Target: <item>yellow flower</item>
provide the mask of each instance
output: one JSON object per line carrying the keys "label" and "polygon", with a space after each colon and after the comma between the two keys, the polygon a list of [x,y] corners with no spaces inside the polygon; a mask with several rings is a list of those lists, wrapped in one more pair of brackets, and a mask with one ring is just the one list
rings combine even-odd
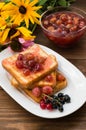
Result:
{"label": "yellow flower", "polygon": [[14,24],[20,25],[22,21],[23,22],[24,21],[26,25],[27,29],[29,26],[29,22],[33,23],[32,24],[36,23],[39,24],[39,22],[38,18],[40,18],[40,15],[36,12],[42,7],[40,6],[34,6],[37,4],[38,0],[32,0],[34,1],[26,0],[11,0],[11,2],[10,2],[3,7],[3,12],[4,10],[3,16],[7,16],[5,17],[10,16],[11,16],[11,22],[12,20]]}
{"label": "yellow flower", "polygon": [[5,3],[4,2],[0,2],[0,16],[2,16],[2,10]]}
{"label": "yellow flower", "polygon": [[30,39],[28,40],[33,39],[36,37],[31,35],[33,33],[26,28],[24,27],[19,27],[11,23],[7,23],[7,22],[0,18],[0,23],[1,21],[0,26],[0,44],[6,44],[4,43],[8,42],[13,39],[17,37],[21,37],[25,39]]}

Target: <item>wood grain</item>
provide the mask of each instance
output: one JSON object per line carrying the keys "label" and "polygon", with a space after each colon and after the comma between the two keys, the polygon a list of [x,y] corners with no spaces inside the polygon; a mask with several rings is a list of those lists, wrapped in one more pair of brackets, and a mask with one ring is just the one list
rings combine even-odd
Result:
{"label": "wood grain", "polygon": [[[86,103],[78,110],[72,114],[68,116],[62,118],[56,119],[44,119],[36,116],[30,113],[25,110],[12,99],[0,86],[0,130],[86,130]],[[67,49],[63,49],[59,48],[54,44],[47,39],[42,32],[40,27],[39,26],[35,32],[35,33],[37,36],[36,41],[37,43],[48,47],[52,49],[60,54],[66,58],[72,63],[86,76],[86,33],[80,40],[77,45],[73,48]],[[76,0],[76,2],[74,5],[81,8],[82,9],[86,11],[86,0]],[[2,80],[4,80],[3,78]],[[78,98],[77,96],[76,98]]]}
{"label": "wood grain", "polygon": [[31,130],[41,130],[42,128],[48,130],[53,130],[51,129],[57,130],[55,129],[65,130],[69,129],[70,130],[85,130],[86,128],[86,111],[85,113],[86,108],[86,104],[80,109],[76,112],[66,117],[58,119],[48,120],[50,119],[45,119],[38,117],[35,116],[26,111],[22,108],[13,100],[2,90],[0,90],[0,94],[1,96],[0,101],[1,99],[0,104],[0,130],[26,130],[27,128]]}

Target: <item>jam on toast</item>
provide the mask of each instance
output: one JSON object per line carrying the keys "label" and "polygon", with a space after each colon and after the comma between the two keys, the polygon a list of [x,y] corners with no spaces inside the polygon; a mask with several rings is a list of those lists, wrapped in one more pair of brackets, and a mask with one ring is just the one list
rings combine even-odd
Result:
{"label": "jam on toast", "polygon": [[2,61],[2,65],[12,76],[13,77],[17,80],[20,85],[24,87],[22,88],[27,88],[31,89],[30,88],[33,84],[37,82],[56,69],[58,65],[57,61],[45,52],[39,45],[35,44],[34,45],[28,48],[24,51],[18,54],[16,54],[10,57],[5,59]]}

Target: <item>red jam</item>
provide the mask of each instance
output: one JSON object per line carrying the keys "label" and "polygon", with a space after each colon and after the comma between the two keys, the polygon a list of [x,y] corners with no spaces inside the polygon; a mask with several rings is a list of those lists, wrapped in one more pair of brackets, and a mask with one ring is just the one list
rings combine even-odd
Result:
{"label": "red jam", "polygon": [[62,12],[51,14],[45,17],[42,22],[43,25],[46,30],[44,30],[44,32],[48,38],[56,43],[61,46],[64,46],[64,48],[66,44],[70,44],[78,39],[84,32],[83,30],[81,31],[80,31],[85,25],[86,27],[86,23],[85,18],[80,15],[76,13],[72,13],[68,11],[64,11],[66,12]]}
{"label": "red jam", "polygon": [[50,82],[54,79],[53,78],[52,75],[49,75],[45,77],[45,81]]}
{"label": "red jam", "polygon": [[42,70],[43,68],[43,64],[45,61],[45,59],[41,57],[39,58],[40,57],[35,57],[35,56],[29,53],[25,55],[21,54],[19,54],[16,61],[16,67],[19,69],[23,70],[23,74],[26,76],[27,76],[32,72],[37,72]]}
{"label": "red jam", "polygon": [[61,74],[59,74],[56,76],[56,80],[59,81],[64,81],[65,79],[65,77]]}

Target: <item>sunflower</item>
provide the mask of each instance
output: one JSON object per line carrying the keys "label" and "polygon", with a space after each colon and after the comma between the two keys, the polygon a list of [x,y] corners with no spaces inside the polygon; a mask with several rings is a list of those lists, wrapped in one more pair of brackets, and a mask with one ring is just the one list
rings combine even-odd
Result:
{"label": "sunflower", "polygon": [[31,0],[33,1],[29,0],[11,0],[11,2],[10,2],[3,7],[3,12],[4,10],[3,16],[11,16],[11,21],[15,24],[20,25],[22,21],[23,22],[24,21],[26,25],[27,29],[29,26],[29,22],[33,23],[32,24],[36,23],[39,24],[39,22],[38,18],[40,18],[40,15],[36,12],[42,7],[40,6],[35,6],[38,2],[38,0]]}
{"label": "sunflower", "polygon": [[2,44],[6,44],[4,43],[9,42],[13,39],[17,37],[21,37],[27,40],[27,39],[31,40],[29,39],[33,39],[36,37],[31,35],[33,33],[30,31],[25,27],[19,27],[15,25],[14,24],[9,22],[8,24],[5,20],[4,20],[0,18],[0,23],[1,21],[0,26],[0,43]]}

